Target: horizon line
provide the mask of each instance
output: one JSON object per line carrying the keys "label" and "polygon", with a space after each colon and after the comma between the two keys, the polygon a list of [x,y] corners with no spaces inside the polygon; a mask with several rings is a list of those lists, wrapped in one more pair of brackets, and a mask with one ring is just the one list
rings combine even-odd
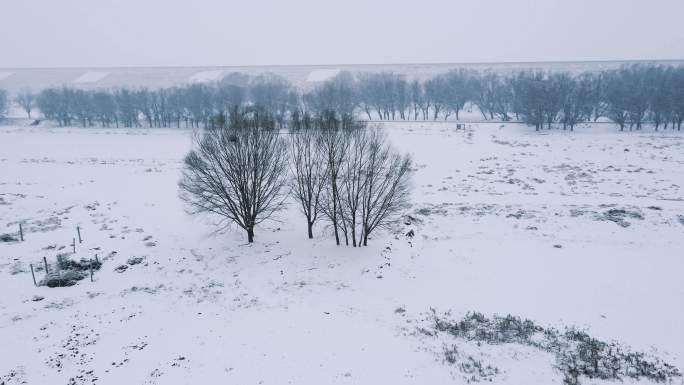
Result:
{"label": "horizon line", "polygon": [[98,66],[38,66],[34,67],[30,66],[20,67],[0,67],[0,70],[49,70],[72,69],[144,69],[167,68],[253,68],[276,67],[329,67],[352,66],[418,66],[423,65],[446,66],[501,65],[547,64],[597,63],[639,63],[662,62],[684,62],[684,59],[607,59],[605,60],[595,59],[589,60],[559,60],[537,61],[503,61],[497,62],[493,61],[471,62],[416,62],[394,63],[364,63],[310,64],[259,64],[237,65],[142,65]]}

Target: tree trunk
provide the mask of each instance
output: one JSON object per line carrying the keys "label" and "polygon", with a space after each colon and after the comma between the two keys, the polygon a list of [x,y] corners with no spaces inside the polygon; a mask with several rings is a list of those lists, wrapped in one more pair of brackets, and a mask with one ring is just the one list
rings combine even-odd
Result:
{"label": "tree trunk", "polygon": [[253,227],[249,227],[246,231],[247,231],[248,241],[248,243],[253,243],[254,241],[254,232]]}
{"label": "tree trunk", "polygon": [[356,228],[355,217],[355,213],[353,213],[352,214],[351,232],[352,234],[352,243],[353,247],[356,247],[357,246],[356,237]]}
{"label": "tree trunk", "polygon": [[332,185],[333,193],[333,207],[332,220],[334,229],[334,233],[336,242],[336,245],[340,246],[340,241],[338,225],[337,212],[337,186],[335,181],[333,178],[333,187]]}
{"label": "tree trunk", "polygon": [[308,238],[311,239],[313,238],[312,227],[313,229],[313,224],[312,222],[308,222]]}

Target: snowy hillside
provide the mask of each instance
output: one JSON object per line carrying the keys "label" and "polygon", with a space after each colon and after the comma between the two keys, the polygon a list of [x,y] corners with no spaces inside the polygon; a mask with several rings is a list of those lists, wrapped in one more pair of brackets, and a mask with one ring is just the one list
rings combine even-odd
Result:
{"label": "snowy hillside", "polygon": [[[453,123],[396,123],[384,124],[394,146],[415,156],[412,206],[391,232],[379,233],[363,248],[336,247],[327,228],[317,227],[314,240],[306,239],[306,224],[293,203],[281,216],[294,219],[270,222],[260,227],[254,244],[246,244],[243,232],[233,228],[217,233],[211,217],[190,217],[178,197],[179,167],[190,146],[190,130],[102,129],[0,127],[0,237],[0,304],[0,384],[387,384],[459,384],[477,380],[511,384],[561,384],[564,378],[552,354],[527,345],[475,343],[435,329],[434,314],[457,320],[474,311],[488,317],[514,315],[548,328],[576,327],[598,338],[672,365],[678,371],[684,370],[684,252],[684,138],[675,132],[615,132],[613,127],[580,127],[573,133],[556,130],[538,133],[522,125],[474,124],[456,131]],[[100,261],[103,267],[70,288],[34,287],[31,264],[37,280],[44,278],[44,256],[54,274],[57,254],[74,251],[73,260]],[[110,82],[119,75],[113,73],[80,77],[85,82]],[[579,377],[582,384],[614,382]],[[184,69],[181,78],[190,79],[197,71]],[[195,81],[216,75],[207,71]],[[681,384],[681,375],[666,379]],[[18,241],[21,221],[24,241]],[[0,88],[13,78],[0,79]],[[312,71],[301,69],[303,79]]]}
{"label": "snowy hillside", "polygon": [[[0,69],[0,89],[4,89],[13,94],[22,89],[28,88],[35,92],[51,87],[71,86],[86,89],[103,89],[119,87],[144,88],[154,89],[192,83],[217,81],[231,72],[245,73],[253,76],[268,72],[282,76],[296,86],[306,89],[311,87],[341,71],[349,71],[353,73],[390,71],[421,79],[426,79],[455,68],[468,68],[478,70],[489,70],[501,73],[530,69],[565,71],[573,73],[614,69],[631,62],[618,61],[593,62],[467,63],[419,64],[335,65],[268,66],[200,67],[124,67],[102,68],[34,68]],[[672,60],[668,61],[652,61],[656,63],[670,65],[683,65],[683,61]]]}

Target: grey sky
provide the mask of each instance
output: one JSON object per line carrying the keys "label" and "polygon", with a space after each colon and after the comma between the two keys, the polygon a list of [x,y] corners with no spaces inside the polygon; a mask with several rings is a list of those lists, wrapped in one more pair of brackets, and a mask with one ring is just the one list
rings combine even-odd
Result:
{"label": "grey sky", "polygon": [[531,61],[654,59],[684,59],[683,0],[375,0],[259,0],[241,1],[197,0],[0,0],[0,67],[204,65],[335,64],[372,63]]}

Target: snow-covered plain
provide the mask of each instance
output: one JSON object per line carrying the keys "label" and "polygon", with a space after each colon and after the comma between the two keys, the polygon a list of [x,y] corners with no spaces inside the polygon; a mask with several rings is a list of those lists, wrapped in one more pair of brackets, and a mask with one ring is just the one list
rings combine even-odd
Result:
{"label": "snow-covered plain", "polygon": [[[612,125],[581,127],[574,133],[553,130],[540,133],[522,125],[472,124],[465,130],[455,130],[453,123],[385,123],[394,146],[413,154],[416,168],[411,208],[393,230],[376,235],[367,248],[336,247],[328,231],[319,225],[314,241],[306,238],[306,225],[293,204],[277,221],[258,228],[255,245],[246,245],[244,233],[235,229],[216,233],[211,217],[189,217],[176,193],[182,159],[191,144],[188,130],[150,130],[0,127],[0,233],[16,235],[19,221],[24,221],[25,242],[0,243],[0,384],[214,384],[425,384],[466,383],[468,376],[443,360],[442,344],[456,344],[500,370],[491,380],[509,384],[551,384],[563,381],[550,356],[521,346],[478,346],[418,332],[431,308],[460,317],[469,311],[525,317],[545,326],[586,328],[592,335],[653,354],[684,369],[684,192],[684,136],[675,133],[617,132]],[[91,283],[88,278],[69,288],[33,287],[29,263],[40,266],[44,256],[53,263],[58,252],[69,251],[79,225],[84,243],[76,243],[76,258],[99,258],[104,264]],[[613,208],[636,214],[624,217],[606,215]]]}

